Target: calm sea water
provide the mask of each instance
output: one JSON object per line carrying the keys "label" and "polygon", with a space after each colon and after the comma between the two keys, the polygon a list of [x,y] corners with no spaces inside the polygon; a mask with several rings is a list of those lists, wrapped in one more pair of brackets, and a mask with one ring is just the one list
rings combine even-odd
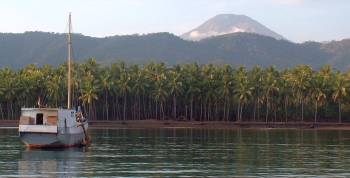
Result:
{"label": "calm sea water", "polygon": [[350,177],[350,131],[326,131],[304,130],[242,130],[188,129],[95,129],[89,130],[93,140],[92,145],[87,148],[56,150],[28,150],[20,143],[16,129],[0,129],[0,176],[9,177],[41,177],[108,177],[112,176],[125,177],[199,177],[203,176],[220,177],[289,177]]}

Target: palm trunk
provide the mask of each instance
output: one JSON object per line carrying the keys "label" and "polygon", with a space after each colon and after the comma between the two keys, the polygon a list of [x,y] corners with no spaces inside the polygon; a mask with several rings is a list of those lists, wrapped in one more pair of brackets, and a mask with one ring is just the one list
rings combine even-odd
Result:
{"label": "palm trunk", "polygon": [[6,110],[7,114],[7,118],[5,119],[10,119],[11,115],[10,117],[10,105],[8,101],[7,104],[7,112]]}
{"label": "palm trunk", "polygon": [[141,118],[141,97],[142,96],[138,95],[138,120],[142,119]]}
{"label": "palm trunk", "polygon": [[215,117],[214,119],[216,122],[219,117],[218,116],[218,104],[219,103],[215,102]]}
{"label": "palm trunk", "polygon": [[260,121],[260,100],[258,97],[257,108],[257,120]]}
{"label": "palm trunk", "polygon": [[341,112],[341,103],[339,100],[338,105],[338,122],[341,123],[342,123]]}
{"label": "palm trunk", "polygon": [[116,112],[116,119],[118,120],[122,119],[120,117],[120,113],[119,109],[120,111],[119,106],[119,99],[117,95],[116,100],[116,110],[115,108]]}
{"label": "palm trunk", "polygon": [[239,102],[237,110],[237,121],[240,121],[240,102]]}
{"label": "palm trunk", "polygon": [[257,103],[255,99],[254,103],[254,107],[253,116],[253,120],[255,123],[256,119],[256,113]]}
{"label": "palm trunk", "polygon": [[146,108],[145,97],[143,93],[142,99],[143,101],[142,100],[143,106],[143,118],[147,117],[146,118],[148,117],[146,113]]}
{"label": "palm trunk", "polygon": [[92,120],[96,120],[95,119],[92,112],[92,104],[90,103],[88,104],[89,110],[89,116],[92,117]]}
{"label": "palm trunk", "polygon": [[314,122],[315,124],[317,121],[317,115],[318,107],[318,103],[316,100],[315,105],[315,109]]}
{"label": "palm trunk", "polygon": [[207,121],[211,120],[210,119],[211,109],[211,105],[210,100],[207,104]]}
{"label": "palm trunk", "polygon": [[210,105],[209,101],[206,105],[207,109],[206,117],[206,121],[209,121],[210,117]]}
{"label": "palm trunk", "polygon": [[287,108],[288,102],[288,97],[286,97],[284,102],[285,116],[285,121],[287,124],[288,120],[288,112]]}
{"label": "palm trunk", "polygon": [[12,101],[10,106],[11,108],[11,119],[14,119],[14,112],[13,107],[13,103]]}
{"label": "palm trunk", "polygon": [[177,96],[173,95],[173,119],[176,119],[176,97]]}
{"label": "palm trunk", "polygon": [[138,118],[138,94],[134,94],[136,95],[132,98],[134,98],[133,103],[133,108],[131,113],[133,114],[133,120],[137,120]]}
{"label": "palm trunk", "polygon": [[230,111],[230,103],[228,103],[228,105],[226,117],[226,121],[229,121]]}
{"label": "palm trunk", "polygon": [[191,104],[190,109],[190,120],[193,121],[193,96],[191,96],[191,100],[190,103],[191,101],[190,106]]}
{"label": "palm trunk", "polygon": [[92,102],[93,107],[93,111],[95,119],[98,120],[96,108],[96,106],[95,102]]}
{"label": "palm trunk", "polygon": [[0,107],[1,119],[4,119],[4,115],[2,105],[0,102]]}
{"label": "palm trunk", "polygon": [[105,95],[105,105],[106,115],[106,119],[109,120],[109,112],[108,99],[108,94],[106,90]]}
{"label": "palm trunk", "polygon": [[[113,119],[116,120],[117,120],[116,110],[117,104],[116,105],[117,101],[116,100],[118,99],[112,99],[114,100],[113,104],[112,108],[113,106]],[[116,98],[117,98],[117,97],[116,96]]]}
{"label": "palm trunk", "polygon": [[304,102],[302,99],[301,104],[301,111],[302,119],[301,117],[303,123],[304,121]]}
{"label": "palm trunk", "polygon": [[244,103],[241,104],[240,113],[240,121],[243,121],[242,118],[243,109]]}
{"label": "palm trunk", "polygon": [[156,106],[155,115],[157,121],[158,119],[158,101],[156,101]]}
{"label": "palm trunk", "polygon": [[207,105],[205,102],[203,107],[204,107],[203,117],[203,121],[205,121],[207,117]]}
{"label": "palm trunk", "polygon": [[161,100],[160,105],[160,116],[163,121],[164,119],[164,112],[163,103]]}
{"label": "palm trunk", "polygon": [[125,93],[124,97],[124,101],[123,114],[123,119],[125,122],[126,118],[126,111],[127,99],[126,101],[127,98]]}
{"label": "palm trunk", "polygon": [[278,107],[274,106],[274,124],[277,120],[277,108]]}
{"label": "palm trunk", "polygon": [[267,98],[266,105],[266,111],[265,122],[268,123],[269,107],[269,102]]}
{"label": "palm trunk", "polygon": [[224,101],[224,107],[222,120],[223,122],[226,118],[226,98]]}
{"label": "palm trunk", "polygon": [[200,120],[203,121],[203,103],[201,102],[200,116]]}
{"label": "palm trunk", "polygon": [[225,121],[226,121],[226,100],[223,105],[223,112],[222,119],[220,120]]}

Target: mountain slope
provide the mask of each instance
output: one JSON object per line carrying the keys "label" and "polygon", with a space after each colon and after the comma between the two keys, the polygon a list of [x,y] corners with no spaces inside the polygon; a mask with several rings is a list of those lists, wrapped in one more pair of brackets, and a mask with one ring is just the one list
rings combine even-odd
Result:
{"label": "mountain slope", "polygon": [[322,44],[321,47],[322,50],[327,52],[328,53],[333,57],[329,59],[328,63],[339,68],[346,69],[350,69],[350,39],[344,39],[346,40],[337,41],[333,41],[329,43]]}
{"label": "mountain slope", "polygon": [[284,68],[294,66],[301,64],[307,64],[317,68],[329,62],[326,61],[332,57],[328,53],[321,50],[320,47],[314,46],[307,44],[298,44],[283,40],[277,40],[270,37],[246,33],[235,33],[215,37],[199,41],[199,43],[207,45],[207,48],[216,48],[219,50],[218,54],[225,58],[225,63],[235,64],[239,65],[243,64],[246,66],[251,67],[255,65],[266,66],[274,65],[279,68]]}
{"label": "mountain slope", "polygon": [[240,32],[254,33],[275,38],[276,39],[284,39],[282,36],[274,32],[258,22],[244,15],[225,14],[221,14],[214,17],[210,19],[198,27],[180,36],[184,39],[197,41],[206,38],[221,35]]}
{"label": "mountain slope", "polygon": [[[322,65],[329,64],[340,70],[348,70],[350,66],[350,40],[336,41],[324,44],[313,42],[301,43],[303,44],[294,43],[284,40],[277,40],[270,37],[248,33],[236,33],[223,35],[201,40],[196,42],[184,40],[174,35],[167,33],[156,33],[145,35],[115,36],[103,38],[97,38],[85,36],[78,34],[73,34],[73,53],[74,61],[83,61],[90,57],[96,58],[99,63],[108,64],[120,59],[130,63],[144,64],[150,61],[161,62],[165,62],[170,65],[182,63],[188,63],[197,62],[201,64],[213,63],[218,64],[244,65],[250,67],[255,65],[266,66],[274,65],[279,68],[292,67],[301,64],[307,64],[317,68],[321,67]],[[19,34],[0,33],[0,67],[5,67],[20,68],[32,63],[40,65],[49,64],[54,65],[63,64],[66,60],[66,36],[62,34],[39,32],[28,32]]]}

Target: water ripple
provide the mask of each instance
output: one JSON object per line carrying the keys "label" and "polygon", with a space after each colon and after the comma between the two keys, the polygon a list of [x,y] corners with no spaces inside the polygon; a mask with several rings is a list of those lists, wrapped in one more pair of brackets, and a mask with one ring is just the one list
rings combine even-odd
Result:
{"label": "water ripple", "polygon": [[89,130],[94,143],[88,148],[77,148],[57,151],[43,150],[26,150],[18,140],[17,129],[0,129],[0,177],[110,177],[114,176],[123,177],[235,177],[350,177],[350,142],[346,141],[350,136],[350,131],[316,131],[310,130],[306,131],[298,130],[217,130],[195,129],[95,129]]}

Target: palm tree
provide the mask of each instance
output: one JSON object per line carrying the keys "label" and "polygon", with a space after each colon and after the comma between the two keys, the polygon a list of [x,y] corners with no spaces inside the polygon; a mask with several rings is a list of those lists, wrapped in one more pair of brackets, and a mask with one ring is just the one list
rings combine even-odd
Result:
{"label": "palm tree", "polygon": [[147,88],[149,87],[146,76],[144,71],[140,70],[139,66],[135,65],[133,65],[131,71],[132,87],[131,89],[133,93],[135,96],[135,103],[137,103],[137,117],[139,121],[141,118],[141,96],[144,96]]}
{"label": "palm tree", "polygon": [[119,89],[120,93],[123,97],[123,120],[126,120],[126,116],[127,100],[127,96],[129,92],[131,89],[129,85],[130,78],[125,70],[122,70],[122,72],[118,81],[117,80],[117,85]]}
{"label": "palm tree", "polygon": [[97,76],[98,76],[100,66],[99,63],[98,64],[95,58],[89,58],[86,62],[81,65],[83,66],[81,66],[84,72],[90,72],[92,75]]}
{"label": "palm tree", "polygon": [[60,96],[60,81],[63,79],[59,76],[57,75],[54,75],[48,80],[47,85],[47,90],[48,98],[52,99],[53,102],[55,107],[58,107],[58,103]]}
{"label": "palm tree", "polygon": [[[274,121],[283,117],[286,122],[293,117],[302,121],[313,119],[314,122],[321,122],[321,116],[333,117],[338,116],[337,122],[342,122],[342,112],[349,112],[348,91],[350,86],[349,79],[350,73],[332,72],[331,66],[325,66],[317,71],[313,71],[310,66],[303,65],[290,69],[279,71],[272,67],[265,68],[255,67],[248,71],[245,67],[235,68],[229,65],[199,65],[195,63],[171,66],[160,63],[149,63],[144,66],[138,65],[127,65],[123,62],[114,63],[110,66],[99,65],[96,60],[90,58],[86,63],[74,63],[73,98],[79,98],[73,101],[75,105],[83,103],[91,118],[121,119],[147,119],[152,118],[163,119],[168,118],[175,119],[182,118],[190,120],[231,120],[232,112],[231,107],[237,107],[237,121],[248,121],[249,117],[260,120],[260,112],[264,111],[264,121],[268,122],[274,112]],[[39,96],[45,104],[58,107],[66,105],[66,75],[67,65],[63,64],[57,67],[29,65],[17,71],[6,68],[0,69],[0,117],[10,119],[15,118],[19,115],[21,107],[34,107]]]}
{"label": "palm tree", "polygon": [[96,117],[95,108],[93,108],[93,102],[96,100],[98,100],[98,90],[99,90],[98,86],[98,82],[90,72],[89,71],[85,77],[84,76],[83,84],[82,93],[80,97],[78,98],[83,101],[84,106],[86,103],[88,106],[88,115],[92,118],[90,119],[95,119]]}
{"label": "palm tree", "polygon": [[260,117],[260,104],[262,104],[264,102],[262,96],[262,89],[263,73],[262,69],[258,66],[254,66],[248,75],[249,77],[250,84],[254,89],[252,93],[253,93],[252,99],[253,97],[254,101],[253,118],[254,121],[256,121],[256,117],[259,121]]}
{"label": "palm tree", "polygon": [[244,67],[240,67],[237,72],[236,77],[236,85],[234,91],[235,95],[239,102],[237,110],[237,121],[241,122],[242,120],[242,116],[243,108],[244,104],[246,104],[251,96],[252,96],[252,92],[254,88],[249,85],[249,83],[246,70]]}
{"label": "palm tree", "polygon": [[271,99],[273,96],[277,96],[278,91],[279,93],[278,81],[277,81],[279,77],[278,78],[278,73],[275,69],[274,67],[268,67],[264,72],[263,82],[264,86],[263,87],[265,103],[266,103],[266,109],[265,120],[266,124],[268,122],[268,118],[271,105]]}
{"label": "palm tree", "polygon": [[233,85],[233,71],[231,67],[232,66],[226,65],[223,67],[222,82],[220,89],[221,89],[220,91],[224,104],[223,118],[222,120],[228,121],[228,120],[230,113],[230,98],[232,97]]}
{"label": "palm tree", "polygon": [[[185,98],[186,102],[185,112],[186,118],[187,120],[187,106],[189,103],[190,109],[190,120],[193,121],[194,105],[195,97],[198,97],[195,99],[200,100],[199,96],[201,92],[200,88],[202,88],[200,86],[202,83],[200,75],[201,75],[200,66],[199,68],[198,64],[194,63],[194,64],[185,65],[182,67],[183,69],[182,71],[184,76],[183,78],[184,82],[183,82]],[[199,117],[200,117],[201,121],[203,119],[202,116],[202,111]],[[203,107],[203,102],[201,102],[201,112]]]}
{"label": "palm tree", "polygon": [[218,76],[218,71],[217,67],[211,64],[207,65],[205,65],[202,70],[203,81],[202,86],[203,84],[206,88],[205,90],[201,90],[205,93],[204,94],[206,108],[205,117],[207,120],[211,120],[213,115],[213,108],[215,108],[214,114],[216,119],[218,117],[217,114],[217,96],[219,96],[219,88],[220,84],[218,81],[219,77]]}
{"label": "palm tree", "polygon": [[341,107],[345,97],[347,96],[347,91],[349,87],[349,81],[344,75],[339,72],[337,72],[334,78],[332,98],[334,102],[338,103],[338,122],[340,123],[342,122],[342,118],[341,114],[342,110],[342,107]]}
{"label": "palm tree", "polygon": [[15,72],[8,68],[6,68],[1,71],[1,77],[3,77],[2,85],[1,89],[3,94],[3,97],[6,102],[7,112],[8,113],[7,115],[8,119],[14,119],[14,101],[16,97],[16,76]]}
{"label": "palm tree", "polygon": [[173,99],[173,119],[177,119],[177,100],[176,101],[177,96],[181,95],[182,91],[182,78],[181,74],[178,70],[180,69],[178,67],[177,70],[171,70],[170,73],[170,90],[169,94],[172,95]]}
{"label": "palm tree", "polygon": [[332,84],[331,84],[332,74],[333,76],[331,68],[329,65],[325,65],[319,72],[315,73],[314,72],[314,76],[311,82],[311,89],[310,93],[313,98],[314,98],[315,102],[315,111],[314,122],[316,123],[317,121],[318,107],[326,102],[327,94],[327,93],[331,93],[327,90],[330,90]]}
{"label": "palm tree", "polygon": [[100,77],[100,79],[104,94],[104,104],[105,102],[103,109],[103,118],[109,120],[109,111],[108,98],[111,88],[113,84],[111,73],[109,68],[104,68],[106,69],[102,71]]}
{"label": "palm tree", "polygon": [[315,106],[314,121],[316,124],[317,120],[318,108],[320,104],[322,104],[326,98],[326,94],[323,90],[322,85],[321,87],[319,83],[318,85],[316,81],[312,86],[311,96],[312,96],[315,101]]}
{"label": "palm tree", "polygon": [[[2,102],[4,101],[4,90],[1,86],[0,88],[0,109],[1,119],[4,119],[4,114],[2,106]],[[1,81],[0,83],[2,83]]]}
{"label": "palm tree", "polygon": [[308,97],[308,94],[307,96],[310,86],[310,82],[312,78],[312,71],[311,67],[303,65],[299,65],[301,66],[298,66],[292,70],[292,76],[293,74],[291,81],[296,99],[297,99],[301,106],[301,120],[303,123],[304,119],[304,106],[305,102]]}
{"label": "palm tree", "polygon": [[288,121],[288,108],[292,102],[291,102],[293,94],[293,89],[292,91],[293,86],[291,82],[293,80],[293,76],[290,70],[285,70],[281,76],[281,78],[280,93],[282,97],[284,109],[285,122],[287,123]]}
{"label": "palm tree", "polygon": [[1,118],[4,119],[3,105],[3,102],[10,102],[9,100],[10,98],[4,94],[8,91],[9,86],[8,85],[13,82],[9,82],[14,76],[12,74],[13,72],[8,68],[3,68],[5,69],[0,69],[0,106]]}

